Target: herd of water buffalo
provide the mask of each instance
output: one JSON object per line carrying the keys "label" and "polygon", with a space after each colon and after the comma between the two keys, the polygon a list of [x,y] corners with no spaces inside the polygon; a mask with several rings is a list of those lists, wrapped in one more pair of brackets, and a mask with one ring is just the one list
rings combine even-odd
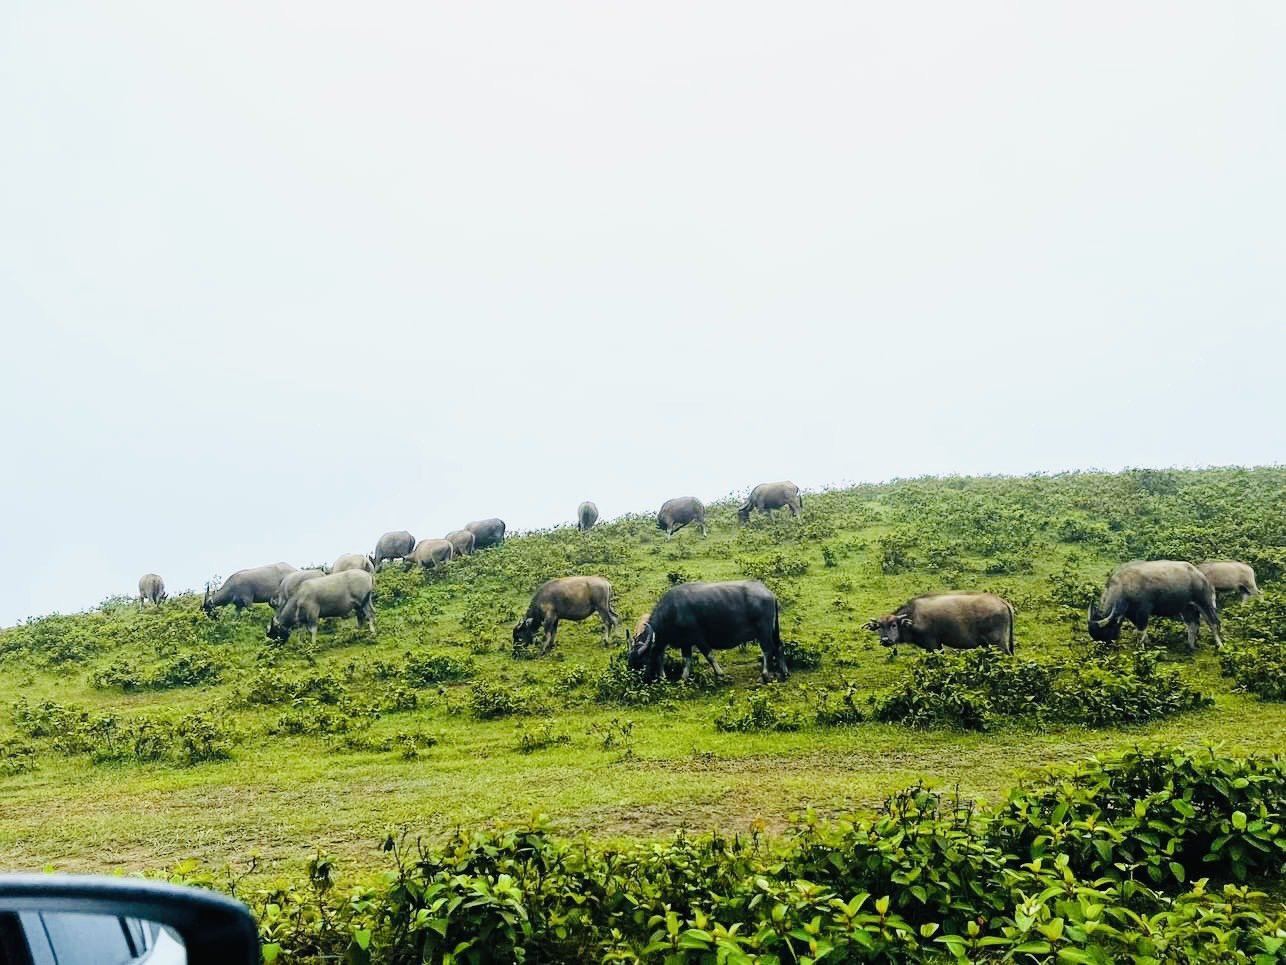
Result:
{"label": "herd of water buffalo", "polygon": [[[232,605],[239,611],[252,604],[268,603],[274,612],[266,634],[284,642],[296,628],[308,630],[315,644],[320,619],[353,615],[374,634],[374,576],[380,567],[394,560],[430,568],[503,542],[507,526],[500,518],[475,521],[441,539],[416,540],[406,530],[384,533],[371,554],[344,553],[327,569],[304,569],[281,563],[236,571],[215,590],[207,585],[202,609],[213,619],[221,606]],[[687,582],[670,588],[626,636],[628,665],[653,680],[660,676],[667,649],[681,651],[684,679],[690,675],[693,651],[701,653],[719,678],[724,674],[713,653],[755,641],[761,649],[763,681],[789,676],[780,633],[778,601],[773,593],[759,581]],[[1202,618],[1222,645],[1216,595],[1223,591],[1245,597],[1259,593],[1251,566],[1235,561],[1191,562],[1164,560],[1128,562],[1114,569],[1098,601],[1089,603],[1088,632],[1095,641],[1114,642],[1127,619],[1145,635],[1152,618],[1180,618],[1187,627],[1189,652],[1195,649]],[[1014,609],[1007,600],[987,592],[957,591],[922,595],[864,625],[895,653],[900,642],[928,650],[992,647],[1014,653]],[[537,589],[522,620],[513,629],[513,642],[530,646],[543,628],[542,654],[555,644],[559,623],[600,616],[605,646],[621,619],[613,608],[611,583],[599,576],[569,576],[548,581]],[[753,513],[785,509],[797,518],[803,511],[802,493],[792,482],[758,484],[737,512],[742,523]],[[669,536],[692,524],[707,534],[705,507],[695,496],[667,500],[657,513],[657,526]],[[139,580],[139,602],[158,604],[167,597],[161,576],[149,573]],[[590,501],[577,507],[577,528],[587,532],[598,520],[598,508]]]}

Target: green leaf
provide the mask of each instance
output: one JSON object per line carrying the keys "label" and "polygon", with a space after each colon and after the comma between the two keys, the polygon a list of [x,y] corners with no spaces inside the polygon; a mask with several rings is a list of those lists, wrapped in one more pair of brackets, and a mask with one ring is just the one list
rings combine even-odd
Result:
{"label": "green leaf", "polygon": [[1237,810],[1232,813],[1232,824],[1234,828],[1240,831],[1245,829],[1247,824],[1247,816],[1243,811]]}

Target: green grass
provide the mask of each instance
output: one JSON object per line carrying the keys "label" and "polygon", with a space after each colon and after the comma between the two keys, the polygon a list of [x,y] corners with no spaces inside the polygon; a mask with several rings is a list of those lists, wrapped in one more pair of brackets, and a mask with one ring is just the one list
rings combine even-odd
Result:
{"label": "green grass", "polygon": [[[781,828],[791,813],[865,811],[917,778],[993,801],[1014,782],[1048,764],[1155,740],[1188,745],[1223,743],[1229,754],[1286,750],[1286,705],[1232,692],[1205,631],[1195,659],[1172,649],[1165,659],[1216,702],[1210,709],[1128,729],[1010,727],[982,734],[914,730],[882,723],[823,729],[811,724],[812,689],[852,682],[866,695],[894,684],[916,657],[908,650],[893,662],[860,623],[918,593],[949,588],[996,590],[1016,604],[1018,654],[1081,658],[1089,652],[1081,618],[1089,598],[1062,606],[1060,585],[1100,585],[1111,565],[1132,557],[1238,557],[1253,561],[1270,591],[1286,559],[1286,470],[1269,468],[910,481],[806,495],[803,520],[758,517],[738,527],[734,501],[710,507],[710,538],[685,530],[668,541],[648,516],[625,518],[583,535],[570,528],[524,535],[428,576],[388,568],[378,579],[377,639],[356,631],[351,618],[323,628],[315,654],[298,634],[282,649],[267,646],[267,607],[209,623],[193,597],[177,597],[155,611],[112,600],[94,612],[38,621],[0,633],[0,743],[21,742],[8,712],[13,702],[50,700],[123,716],[207,712],[238,732],[232,760],[183,767],[168,763],[94,764],[87,755],[65,756],[37,738],[36,770],[0,777],[0,867],[90,870],[158,868],[190,856],[216,864],[260,855],[262,868],[297,868],[320,848],[358,869],[379,866],[378,840],[400,826],[435,838],[456,827],[546,813],[562,831],[612,841],[689,829]],[[594,702],[594,680],[624,643],[621,629],[613,651],[603,649],[596,620],[561,626],[556,652],[518,661],[510,654],[510,629],[542,580],[572,573],[597,573],[611,580],[627,627],[676,579],[764,578],[783,600],[782,635],[822,649],[823,667],[772,687],[777,700],[804,712],[804,729],[789,733],[720,733],[712,723],[729,696],[759,688],[756,650],[720,655],[733,684],[717,693],[644,707],[607,707]],[[318,673],[343,681],[358,704],[380,705],[399,684],[372,671],[426,650],[474,660],[473,678],[417,689],[417,709],[382,713],[361,733],[377,738],[418,731],[438,739],[411,759],[393,751],[335,751],[330,737],[273,734],[288,705],[248,705],[237,698],[253,675],[270,665],[289,678]],[[123,660],[145,677],[182,655],[209,656],[222,667],[218,684],[129,691],[94,687],[94,675]],[[470,711],[471,688],[478,681],[518,691],[531,716],[478,721]],[[571,740],[523,754],[519,730],[543,727]],[[628,747],[603,748],[602,731],[614,720],[634,722]],[[586,681],[568,688],[562,677],[577,664],[587,669]],[[1183,638],[1178,625],[1153,631],[1161,643]]]}

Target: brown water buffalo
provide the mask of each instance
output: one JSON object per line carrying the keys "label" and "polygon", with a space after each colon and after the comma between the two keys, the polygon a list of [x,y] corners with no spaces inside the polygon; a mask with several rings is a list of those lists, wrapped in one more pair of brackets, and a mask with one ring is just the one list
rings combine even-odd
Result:
{"label": "brown water buffalo", "polygon": [[452,543],[456,556],[463,556],[473,554],[476,544],[476,538],[470,530],[456,530],[447,534],[445,538]]}
{"label": "brown water buffalo", "polygon": [[167,595],[162,577],[154,573],[148,573],[140,577],[138,584],[140,608],[147,602],[158,605],[166,599]]}
{"label": "brown water buffalo", "polygon": [[448,562],[455,557],[455,545],[448,539],[427,539],[419,541],[407,558],[411,563],[415,563],[427,568]]}
{"label": "brown water buffalo", "polygon": [[586,532],[593,528],[597,521],[599,516],[599,512],[595,503],[591,501],[585,501],[580,504],[577,513],[578,529],[582,532]]}
{"label": "brown water buffalo", "polygon": [[766,513],[782,508],[788,508],[793,517],[798,517],[802,511],[802,496],[798,486],[787,480],[778,482],[762,483],[754,487],[747,499],[738,510],[738,517],[743,523],[748,521],[752,511],[758,511]]}
{"label": "brown water buffalo", "polygon": [[367,570],[354,569],[325,575],[303,583],[274,615],[267,629],[267,637],[285,643],[293,629],[302,627],[308,631],[315,647],[320,618],[346,617],[349,613],[355,613],[359,627],[364,622],[373,636],[375,632],[373,597],[373,577]]}
{"label": "brown water buffalo", "polygon": [[667,539],[683,527],[694,523],[700,526],[703,538],[707,535],[705,508],[702,502],[695,497],[689,496],[667,500],[660,509],[657,516],[657,527],[667,532]]}
{"label": "brown water buffalo", "polygon": [[1260,593],[1253,568],[1248,564],[1238,561],[1208,561],[1197,564],[1197,568],[1208,580],[1216,593],[1237,593],[1242,601]]}
{"label": "brown water buffalo", "polygon": [[712,651],[729,649],[753,640],[759,644],[762,656],[761,678],[768,683],[776,670],[783,681],[789,676],[780,636],[778,603],[774,594],[759,581],[731,581],[714,583],[694,582],[675,585],[661,597],[637,637],[627,637],[627,663],[631,669],[643,671],[647,680],[655,680],[661,675],[665,652],[669,648],[680,649],[684,660],[683,680],[690,675],[693,649],[701,652],[719,679],[725,676]]}
{"label": "brown water buffalo", "polygon": [[230,604],[235,605],[238,615],[246,607],[256,603],[267,603],[271,601],[285,575],[296,571],[296,567],[284,562],[236,571],[224,581],[218,590],[214,592],[207,586],[202,608],[208,617],[215,619],[217,608]]}
{"label": "brown water buffalo", "polygon": [[891,648],[895,657],[898,643],[905,642],[926,650],[994,647],[1012,655],[1014,647],[1014,615],[1012,606],[1002,598],[993,594],[980,592],[947,592],[920,596],[905,603],[894,612],[869,621],[863,625],[865,629],[879,633],[881,645]]}
{"label": "brown water buffalo", "polygon": [[1215,591],[1209,580],[1192,564],[1180,561],[1135,561],[1118,566],[1109,577],[1098,604],[1091,602],[1088,613],[1088,630],[1092,639],[1099,642],[1114,642],[1118,639],[1122,622],[1128,619],[1143,635],[1139,644],[1146,643],[1148,623],[1152,617],[1182,618],[1188,632],[1188,652],[1194,652],[1198,638],[1200,622],[1203,617],[1213,632],[1217,646],[1222,646],[1220,623],[1216,608]]}
{"label": "brown water buffalo", "polygon": [[554,646],[559,622],[563,619],[578,622],[596,613],[602,622],[604,646],[609,645],[611,633],[620,620],[612,606],[612,586],[606,579],[596,576],[572,576],[546,581],[535,593],[524,617],[513,629],[513,643],[530,646],[537,631],[543,626],[545,630],[545,639],[541,652],[546,653]]}

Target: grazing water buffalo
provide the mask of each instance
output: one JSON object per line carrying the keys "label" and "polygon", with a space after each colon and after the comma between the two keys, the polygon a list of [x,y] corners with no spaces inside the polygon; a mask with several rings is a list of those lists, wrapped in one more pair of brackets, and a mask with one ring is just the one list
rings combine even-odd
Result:
{"label": "grazing water buffalo", "polygon": [[667,539],[681,528],[693,523],[699,524],[703,538],[707,533],[704,505],[698,498],[689,496],[667,500],[659,510],[657,518],[657,528],[667,531]]}
{"label": "grazing water buffalo", "polygon": [[324,570],[318,569],[305,569],[290,572],[282,579],[278,588],[269,601],[270,606],[275,610],[279,609],[294,593],[302,584],[316,578],[326,575]]}
{"label": "grazing water buffalo", "polygon": [[149,602],[158,605],[167,598],[163,578],[151,572],[140,577],[138,584],[140,607]]}
{"label": "grazing water buffalo", "polygon": [[547,581],[535,593],[524,618],[513,628],[513,642],[530,646],[538,630],[543,626],[545,630],[545,640],[541,652],[546,654],[554,645],[560,620],[580,622],[596,612],[602,621],[604,646],[608,645],[611,633],[620,620],[612,606],[612,586],[606,579],[596,576],[572,576]]}
{"label": "grazing water buffalo", "polygon": [[364,621],[371,634],[375,633],[373,597],[373,576],[366,570],[347,570],[322,576],[303,583],[274,615],[267,629],[268,638],[286,642],[293,629],[301,627],[308,631],[315,647],[320,618],[342,617],[355,612],[359,627]]}
{"label": "grazing water buffalo", "polygon": [[389,560],[405,559],[410,556],[416,545],[416,539],[407,531],[390,531],[380,537],[370,561],[377,570],[383,562]]}
{"label": "grazing water buffalo", "polygon": [[793,517],[798,517],[802,511],[802,497],[798,486],[788,480],[779,482],[761,483],[753,488],[746,501],[738,510],[738,517],[743,523],[748,521],[752,510],[767,513],[784,507],[789,509]]}
{"label": "grazing water buffalo", "polygon": [[1215,591],[1210,582],[1196,567],[1186,561],[1135,561],[1118,566],[1110,576],[1098,604],[1090,603],[1088,615],[1088,630],[1092,639],[1101,642],[1114,642],[1118,639],[1122,622],[1127,619],[1144,633],[1139,644],[1146,643],[1148,622],[1152,617],[1181,618],[1187,627],[1189,653],[1195,650],[1202,617],[1212,629],[1217,646],[1222,646],[1219,618],[1216,611]]}
{"label": "grazing water buffalo", "polygon": [[504,521],[498,518],[491,518],[483,520],[474,521],[467,524],[464,528],[475,535],[475,549],[487,548],[502,543],[505,537],[506,525]]}
{"label": "grazing water buffalo", "polygon": [[237,571],[227,578],[215,593],[207,586],[202,608],[208,617],[215,618],[217,608],[230,604],[235,605],[238,615],[246,607],[253,604],[270,602],[286,575],[296,571],[296,567],[284,562]]}
{"label": "grazing water buffalo", "polygon": [[1197,564],[1197,568],[1209,581],[1217,594],[1237,592],[1242,601],[1260,593],[1253,568],[1247,563],[1236,561],[1209,561]]}
{"label": "grazing water buffalo", "polygon": [[449,532],[445,538],[453,544],[455,555],[460,556],[469,555],[473,553],[476,547],[476,536],[470,531],[466,529]]}
{"label": "grazing water buffalo", "polygon": [[712,583],[696,582],[675,585],[660,598],[637,637],[627,637],[627,662],[631,669],[644,671],[647,681],[655,680],[661,675],[666,648],[676,648],[682,652],[684,660],[683,680],[690,675],[693,648],[703,655],[719,679],[725,675],[711,651],[731,649],[750,640],[758,642],[762,655],[761,675],[764,682],[771,680],[774,666],[784,681],[789,675],[782,648],[777,599],[768,588],[756,580]]}
{"label": "grazing water buffalo", "polygon": [[919,596],[905,603],[894,612],[869,621],[863,625],[864,629],[879,633],[881,645],[891,648],[896,657],[898,642],[906,642],[926,650],[995,647],[1011,655],[1014,649],[1014,614],[1011,603],[994,594],[979,592],[948,592]]}
{"label": "grazing water buffalo", "polygon": [[375,566],[370,557],[360,553],[347,553],[339,556],[332,565],[329,572],[333,574],[355,570],[359,570],[374,574]]}
{"label": "grazing water buffalo", "polygon": [[578,524],[578,529],[582,532],[586,532],[593,528],[598,519],[599,513],[598,509],[595,503],[591,501],[585,501],[579,505],[577,514]]}
{"label": "grazing water buffalo", "polygon": [[418,542],[407,558],[412,563],[417,563],[427,568],[438,564],[445,563],[453,559],[455,555],[455,547],[449,539],[426,539]]}

